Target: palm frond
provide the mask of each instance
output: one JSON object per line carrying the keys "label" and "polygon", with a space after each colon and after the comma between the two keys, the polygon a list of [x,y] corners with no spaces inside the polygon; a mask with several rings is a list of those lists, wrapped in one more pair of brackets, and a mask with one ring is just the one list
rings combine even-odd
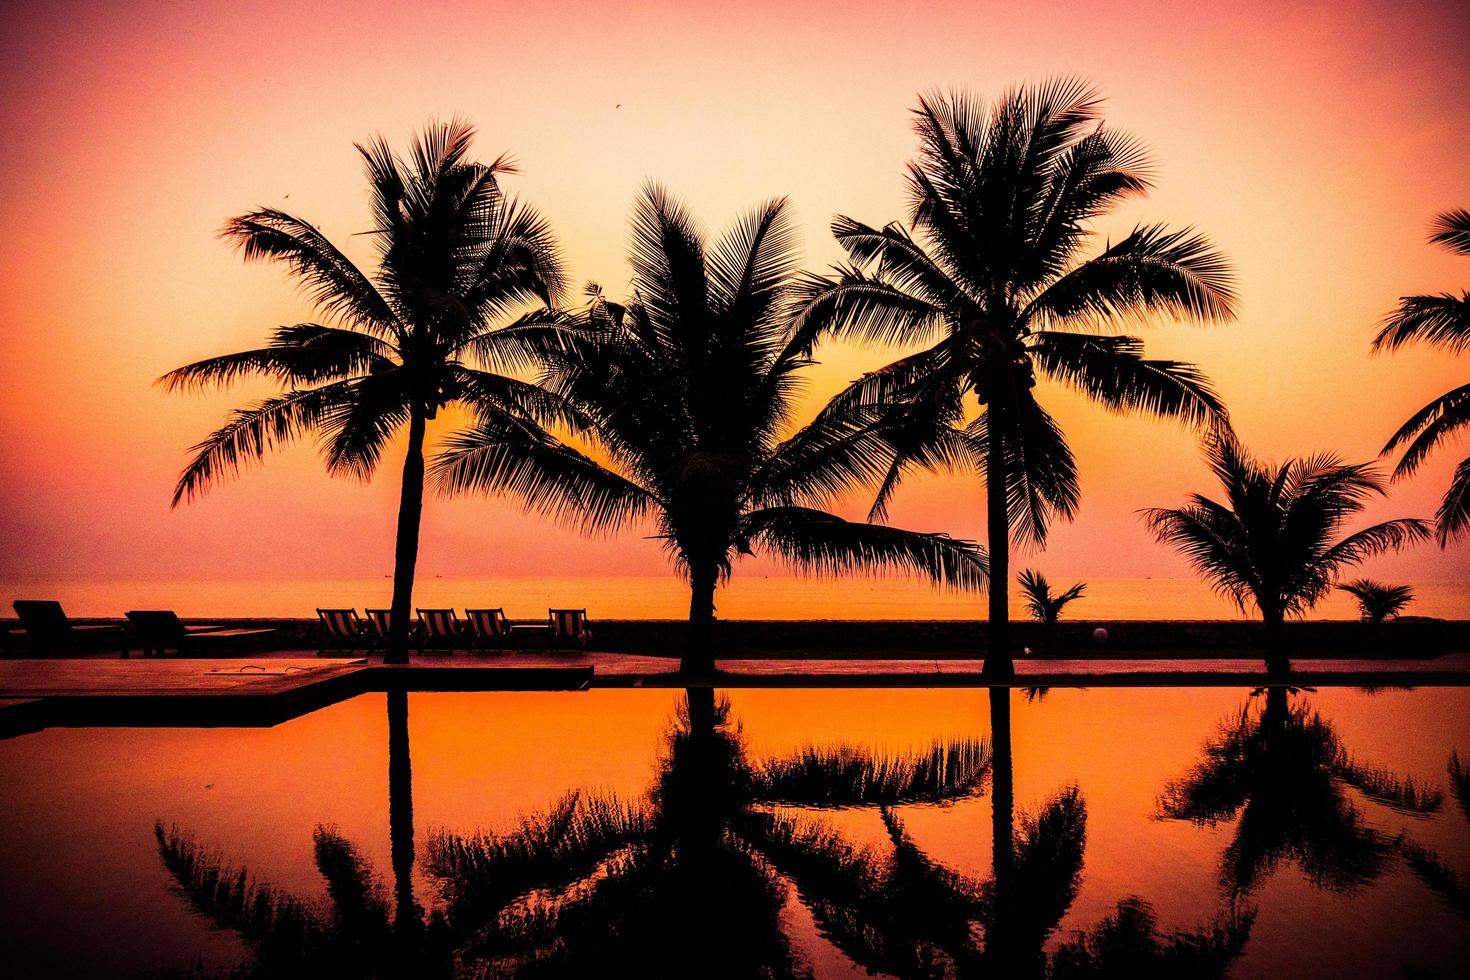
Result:
{"label": "palm frond", "polygon": [[1406,477],[1416,471],[1430,453],[1453,433],[1470,424],[1470,383],[1452,390],[1437,398],[1411,416],[1391,437],[1381,452],[1386,455],[1403,444],[1409,443],[1394,471],[1394,479]]}
{"label": "palm frond", "polygon": [[1470,255],[1470,209],[1457,209],[1439,214],[1434,221],[1432,233],[1429,239],[1430,243],[1442,245],[1459,254]]}
{"label": "palm frond", "polygon": [[450,436],[430,467],[430,477],[442,493],[510,493],[520,498],[530,510],[572,521],[594,532],[623,526],[643,515],[657,499],[648,491],[560,441],[530,421],[503,417],[483,419],[478,426]]}
{"label": "palm frond", "polygon": [[1447,765],[1447,770],[1450,780],[1451,790],[1466,821],[1470,823],[1470,768],[1463,764],[1457,750],[1452,750]]}
{"label": "palm frond", "polygon": [[768,359],[775,357],[788,340],[783,308],[798,267],[802,234],[786,199],[780,198],[761,204],[744,217],[711,247],[707,256],[708,272],[714,307],[731,323],[744,325],[752,345]]}
{"label": "palm frond", "polygon": [[1449,911],[1463,919],[1470,920],[1470,878],[1457,872],[1446,864],[1435,851],[1410,842],[1403,845],[1404,858],[1415,876],[1421,880]]}
{"label": "palm frond", "polygon": [[876,755],[850,747],[808,747],[796,755],[771,759],[754,766],[752,792],[757,801],[793,806],[840,807],[946,802],[978,793],[990,771],[990,747],[986,741],[969,739],[934,744],[928,752]]}
{"label": "palm frond", "polygon": [[401,326],[397,315],[369,279],[314,226],[302,219],[276,209],[263,208],[228,220],[219,235],[238,249],[246,261],[275,260],[285,263],[318,307],[329,314],[340,316],[381,336],[394,336]]}
{"label": "palm frond", "polygon": [[828,333],[861,341],[885,344],[920,344],[933,339],[942,324],[941,308],[856,268],[837,267],[832,277],[805,276],[793,287],[793,304],[799,311],[792,324],[792,338],[801,338],[807,350],[818,337]]}
{"label": "palm frond", "polygon": [[1170,232],[1159,224],[1140,227],[1099,255],[1079,265],[1044,288],[1028,304],[1023,320],[1040,327],[1052,325],[1099,327],[1122,320],[1143,320],[1159,314],[1178,319],[1221,321],[1234,319],[1236,300],[1233,272],[1226,258],[1204,237],[1188,229]]}
{"label": "palm frond", "polygon": [[1080,487],[1075,460],[1058,423],[1033,397],[1022,397],[997,413],[992,406],[965,429],[973,458],[989,462],[991,428],[998,413],[1002,424],[1001,459],[1005,480],[1010,537],[1014,541],[1039,547],[1044,545],[1051,525],[1057,519],[1072,520],[1080,503]]}
{"label": "palm frond", "polygon": [[1412,342],[1420,341],[1443,348],[1451,353],[1462,353],[1470,349],[1470,293],[1457,296],[1445,293],[1437,295],[1423,295],[1402,297],[1397,308],[1384,319],[1382,328],[1371,344],[1374,351],[1391,351]]}
{"label": "palm frond", "polygon": [[1398,550],[1411,543],[1429,539],[1433,531],[1430,522],[1421,519],[1406,518],[1383,522],[1376,524],[1347,536],[1328,548],[1321,558],[1321,565],[1335,569],[1344,565],[1355,565],[1369,558],[1386,552]]}
{"label": "palm frond", "polygon": [[1470,528],[1470,457],[1458,463],[1449,487],[1436,513],[1436,535],[1441,547],[1446,547],[1450,542]]}
{"label": "palm frond", "polygon": [[314,324],[298,324],[278,328],[267,347],[204,359],[170,371],[155,382],[166,391],[200,390],[211,386],[224,387],[246,376],[255,375],[268,377],[282,384],[303,385],[335,380],[391,365],[395,354],[391,345],[368,334]]}
{"label": "palm frond", "polygon": [[933,581],[959,589],[976,590],[985,588],[989,578],[985,553],[979,545],[937,533],[919,533],[876,524],[854,523],[816,509],[797,507],[773,507],[756,511],[745,517],[742,538],[760,541],[798,568],[833,575],[856,570],[870,571],[896,569],[927,576]]}
{"label": "palm frond", "polygon": [[310,432],[330,411],[350,398],[353,381],[344,381],[321,387],[298,390],[260,401],[244,409],[235,410],[227,423],[190,449],[194,457],[181,474],[174,490],[172,506],[201,494],[221,479],[238,474],[244,463],[261,460],[267,452],[291,442]]}
{"label": "palm frond", "polygon": [[354,380],[352,384],[352,398],[329,406],[316,421],[315,426],[321,433],[328,472],[333,475],[344,475],[365,482],[371,479],[384,449],[395,432],[410,421],[412,410],[403,369],[395,367]]}
{"label": "palm frond", "polygon": [[1438,812],[1443,802],[1443,793],[1412,777],[1401,777],[1386,769],[1358,763],[1344,749],[1333,766],[1334,774],[1368,798],[1398,811],[1418,815],[1426,815]]}
{"label": "palm frond", "polygon": [[1102,336],[1046,330],[1032,335],[1031,354],[1043,372],[1082,391],[1111,410],[1121,413],[1137,411],[1163,418],[1177,418],[1191,426],[1217,425],[1227,422],[1227,410],[1203,373],[1195,365],[1171,360],[1154,360],[1143,357],[1143,342],[1137,338],[1122,336]]}
{"label": "palm frond", "polygon": [[1201,928],[1160,934],[1154,909],[1143,899],[1133,896],[1120,901],[1114,910],[1095,926],[1077,934],[1058,948],[1051,960],[1049,976],[1052,980],[1088,980],[1109,977],[1173,977],[1224,978],[1246,946],[1255,920],[1255,911],[1232,908]]}
{"label": "palm frond", "polygon": [[563,886],[592,872],[608,856],[641,840],[648,831],[646,814],[612,797],[589,796],[573,791],[546,812],[524,816],[512,831],[496,834],[481,832],[464,836],[440,830],[428,835],[424,869],[445,891],[451,920],[457,931],[470,932],[493,920],[497,912],[515,898],[532,890]]}

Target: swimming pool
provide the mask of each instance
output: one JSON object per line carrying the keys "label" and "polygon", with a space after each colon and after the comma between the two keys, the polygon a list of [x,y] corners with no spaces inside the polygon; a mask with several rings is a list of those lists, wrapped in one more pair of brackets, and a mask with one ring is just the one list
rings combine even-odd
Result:
{"label": "swimming pool", "polygon": [[378,693],[359,696],[268,729],[57,728],[0,742],[0,943],[10,976],[325,972],[483,975],[1096,975],[1100,971],[1247,976],[1461,976],[1470,957],[1470,688],[1258,690],[1208,688],[980,690],[954,689],[595,690],[577,693]]}

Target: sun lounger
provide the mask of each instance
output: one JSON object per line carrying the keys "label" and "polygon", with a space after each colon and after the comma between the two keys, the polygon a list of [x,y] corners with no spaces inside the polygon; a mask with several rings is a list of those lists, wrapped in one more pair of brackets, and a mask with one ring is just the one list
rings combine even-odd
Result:
{"label": "sun lounger", "polygon": [[128,656],[127,632],[121,625],[73,625],[58,602],[53,600],[14,600],[13,605],[23,629],[29,653],[43,655],[56,651],[72,654],[89,641],[115,640],[122,656]]}
{"label": "sun lounger", "polygon": [[346,652],[369,649],[372,641],[368,626],[358,615],[355,608],[318,608],[320,645],[318,655],[325,655],[331,652]]}
{"label": "sun lounger", "polygon": [[469,629],[467,652],[486,651],[492,648],[498,653],[504,652],[509,636],[509,625],[502,608],[484,609],[472,609],[466,608],[466,618]]}
{"label": "sun lounger", "polygon": [[577,649],[585,652],[588,648],[592,637],[585,609],[549,609],[548,625],[549,629],[548,647],[552,650]]}
{"label": "sun lounger", "polygon": [[449,655],[456,648],[464,644],[468,638],[465,629],[452,608],[434,609],[417,608],[420,628],[419,637],[420,651],[424,653],[434,652]]}
{"label": "sun lounger", "polygon": [[221,625],[200,625],[186,626],[172,610],[135,610],[125,613],[134,631],[134,638],[144,656],[159,656],[171,649],[181,655],[203,647],[231,647],[238,652],[243,651],[246,641],[273,634],[276,630],[268,628],[233,628]]}

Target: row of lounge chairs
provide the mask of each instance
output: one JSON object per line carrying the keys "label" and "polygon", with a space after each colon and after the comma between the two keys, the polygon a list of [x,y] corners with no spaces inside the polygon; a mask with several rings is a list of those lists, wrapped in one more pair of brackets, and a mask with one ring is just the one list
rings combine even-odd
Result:
{"label": "row of lounge chairs", "polygon": [[[504,653],[507,649],[588,650],[592,635],[585,609],[549,609],[546,621],[510,621],[502,608],[465,609],[465,619],[461,620],[453,608],[417,608],[417,622],[410,623],[410,640],[420,652],[450,654],[458,648],[470,653]],[[383,608],[365,608],[366,618],[360,617],[355,608],[318,608],[321,654],[358,651],[371,652],[385,645],[392,626],[392,610]]]}
{"label": "row of lounge chairs", "polygon": [[181,654],[203,649],[242,648],[246,642],[275,633],[271,628],[240,629],[224,625],[185,625],[172,610],[135,610],[125,613],[130,626],[74,624],[55,600],[15,600],[13,605],[19,621],[19,627],[5,630],[5,652],[9,653],[13,646],[22,646],[33,655],[72,654],[91,648],[116,646],[122,656],[127,657],[135,645],[146,656],[156,656],[172,650]]}

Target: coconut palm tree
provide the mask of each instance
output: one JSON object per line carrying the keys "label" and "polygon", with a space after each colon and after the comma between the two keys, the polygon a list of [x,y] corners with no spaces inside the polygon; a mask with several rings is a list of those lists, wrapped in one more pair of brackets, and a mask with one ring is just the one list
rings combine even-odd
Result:
{"label": "coconut palm tree", "polygon": [[1054,628],[1065,606],[1084,596],[1086,583],[1077,583],[1060,593],[1054,595],[1046,578],[1036,570],[1026,568],[1017,579],[1026,598],[1027,609],[1036,621],[1045,625],[1049,630]]}
{"label": "coconut palm tree", "polygon": [[[1470,351],[1470,291],[1458,296],[1448,293],[1438,295],[1402,297],[1398,308],[1389,315],[1372,345],[1373,352],[1389,351],[1418,340],[1440,347],[1452,355]],[[1415,472],[1429,453],[1453,433],[1470,423],[1470,383],[1444,394],[1418,411],[1390,438],[1382,453],[1405,447],[1394,473],[1395,481]],[[1436,516],[1438,538],[1442,547],[1470,527],[1470,456],[1459,463]],[[1462,209],[1438,215],[1429,240],[1461,255],[1470,255],[1470,211]]]}
{"label": "coconut palm tree", "polygon": [[1360,578],[1338,585],[1338,589],[1353,596],[1357,602],[1362,620],[1367,623],[1377,625],[1388,619],[1395,618],[1414,600],[1414,593],[1408,585],[1391,586],[1368,578]]}
{"label": "coconut palm tree", "polygon": [[609,303],[594,286],[584,325],[592,338],[550,358],[542,383],[585,425],[559,434],[530,421],[493,412],[452,438],[432,468],[442,490],[516,493],[529,508],[602,532],[651,518],[690,584],[691,596],[684,670],[711,671],[715,591],[738,557],[762,546],[801,569],[830,573],[884,567],[906,568],[960,588],[984,586],[986,560],[980,547],[948,537],[844,520],[821,509],[842,492],[877,481],[892,455],[882,411],[870,406],[828,413],[789,435],[812,340],[795,329],[788,302],[796,276],[798,230],[784,199],[763,203],[715,242],[709,244],[688,213],[659,186],[649,185],[635,201],[630,248],[634,297],[626,304]]}
{"label": "coconut palm tree", "polygon": [[1384,482],[1371,464],[1347,464],[1329,453],[1287,461],[1278,467],[1254,459],[1230,433],[1215,432],[1206,439],[1206,456],[1225,493],[1225,503],[1194,493],[1189,504],[1177,509],[1150,508],[1141,512],[1158,541],[1174,545],[1219,592],[1229,597],[1243,613],[1253,603],[1264,621],[1266,666],[1274,675],[1290,671],[1283,634],[1285,618],[1305,615],[1332,587],[1339,572],[1370,557],[1429,537],[1429,523],[1411,518],[1386,521],[1338,538],[1346,523],[1364,507],[1369,496],[1384,493]]}
{"label": "coconut palm tree", "polygon": [[[920,349],[860,379],[834,405],[898,404],[903,440],[873,505],[878,516],[901,477],[912,468],[976,468],[984,473],[992,582],[1007,583],[1009,541],[1040,547],[1054,518],[1071,519],[1080,498],[1075,464],[1063,433],[1036,395],[1037,375],[1080,390],[1111,411],[1175,418],[1191,424],[1220,422],[1226,412],[1204,376],[1193,364],[1146,358],[1142,340],[1114,332],[1121,326],[1162,316],[1203,321],[1226,321],[1235,315],[1232,276],[1225,258],[1201,235],[1154,225],[1139,226],[1117,241],[1096,246],[1089,224],[1150,187],[1149,161],[1137,140],[1103,125],[1099,94],[1078,81],[1062,80],[1010,92],[988,105],[962,93],[922,96],[914,115],[920,156],[908,166],[909,223],[874,227],[845,216],[835,217],[831,229],[850,260],[832,275],[807,281],[800,331],[814,333],[830,329],[853,339]],[[990,589],[987,672],[1004,677],[1012,672],[1007,589]],[[966,400],[973,395],[982,409],[973,419]]]}
{"label": "coconut palm tree", "polygon": [[559,317],[544,311],[508,319],[518,306],[552,303],[564,289],[564,277],[548,225],[535,211],[508,198],[499,187],[499,176],[514,171],[504,158],[485,165],[468,159],[474,129],[463,121],[430,125],[403,159],[378,137],[358,146],[371,188],[378,270],[371,278],[305,219],[268,207],[230,219],[220,234],[248,260],[273,260],[284,264],[313,301],[324,322],[280,327],[262,348],[214,357],[177,368],[159,380],[170,391],[224,387],[248,375],[264,376],[285,388],[280,394],[236,410],[225,424],[191,449],[195,455],[178,480],[172,503],[195,497],[269,451],[311,433],[317,437],[329,473],[366,480],[372,477],[391,438],[407,429],[397,526],[391,625],[385,660],[404,663],[423,500],[425,426],[448,404],[473,401],[484,414],[512,413],[548,404],[543,392],[510,376],[534,363],[542,349],[562,344],[568,327]]}

